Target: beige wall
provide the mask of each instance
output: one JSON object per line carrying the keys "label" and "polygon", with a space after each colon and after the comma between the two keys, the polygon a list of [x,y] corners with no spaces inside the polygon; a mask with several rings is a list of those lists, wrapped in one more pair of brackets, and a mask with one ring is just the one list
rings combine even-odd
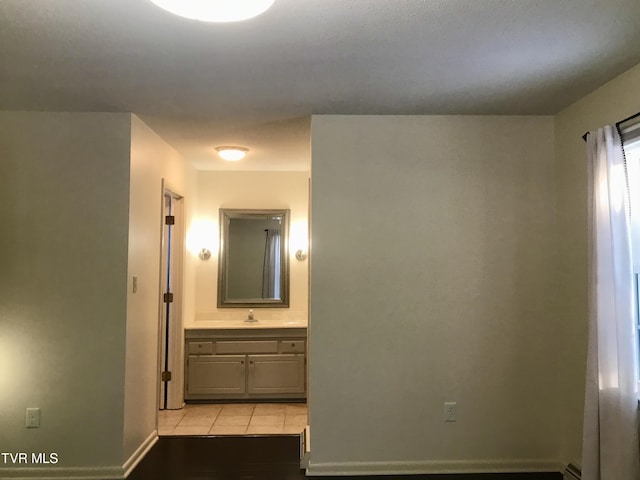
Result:
{"label": "beige wall", "polygon": [[559,396],[562,402],[563,417],[560,425],[563,431],[562,458],[579,462],[581,458],[581,439],[584,392],[584,378],[586,366],[587,324],[587,238],[587,177],[585,144],[581,137],[585,132],[615,123],[640,111],[640,64],[559,113],[556,117],[556,141],[555,150],[558,193],[558,235],[559,259],[557,271],[560,304],[557,328],[564,342],[558,366],[561,377]]}
{"label": "beige wall", "polygon": [[[555,309],[555,174],[553,117],[313,116],[312,121],[312,242],[310,336],[310,379],[311,471],[316,473],[558,470],[558,402],[556,373],[559,347]],[[443,422],[444,401],[457,401],[458,422]]]}
{"label": "beige wall", "polygon": [[197,254],[202,247],[210,248],[212,255],[209,261],[197,260],[195,272],[195,316],[184,319],[193,325],[211,320],[245,319],[247,315],[247,309],[235,308],[217,309],[217,287],[219,228],[219,208],[268,209],[290,209],[290,307],[286,309],[269,308],[265,309],[256,309],[256,317],[266,319],[274,318],[299,320],[307,318],[308,302],[308,261],[297,261],[294,252],[299,248],[307,248],[308,236],[308,172],[224,172],[198,171],[198,194],[197,208],[187,235],[187,246],[193,259],[197,258]]}
{"label": "beige wall", "polygon": [[[124,438],[123,462],[127,460],[154,432],[156,427],[158,384],[158,347],[160,268],[161,240],[162,181],[169,185],[173,191],[185,197],[186,221],[190,219],[194,198],[190,197],[195,188],[195,170],[186,163],[179,154],[138,118],[132,115],[131,132],[131,173],[129,215],[126,350]],[[192,279],[194,262],[186,257],[185,278]],[[187,293],[184,304],[185,312],[193,312],[193,296]],[[137,293],[132,293],[132,276],[137,276]]]}

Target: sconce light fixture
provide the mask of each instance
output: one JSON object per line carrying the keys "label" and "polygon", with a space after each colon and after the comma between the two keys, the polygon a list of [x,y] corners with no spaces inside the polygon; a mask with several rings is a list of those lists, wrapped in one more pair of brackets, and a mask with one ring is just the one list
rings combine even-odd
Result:
{"label": "sconce light fixture", "polygon": [[237,146],[220,146],[215,148],[221,158],[227,161],[237,161],[243,159],[246,155],[249,150],[248,148]]}
{"label": "sconce light fixture", "polygon": [[259,15],[269,9],[275,0],[151,0],[152,3],[169,12],[182,17],[209,22],[231,22],[240,21],[252,18]]}
{"label": "sconce light fixture", "polygon": [[296,259],[300,261],[304,261],[307,257],[307,253],[304,251],[300,249],[301,250],[297,250],[295,255]]}
{"label": "sconce light fixture", "polygon": [[209,260],[211,256],[211,251],[206,248],[202,248],[199,253],[198,255],[201,260]]}

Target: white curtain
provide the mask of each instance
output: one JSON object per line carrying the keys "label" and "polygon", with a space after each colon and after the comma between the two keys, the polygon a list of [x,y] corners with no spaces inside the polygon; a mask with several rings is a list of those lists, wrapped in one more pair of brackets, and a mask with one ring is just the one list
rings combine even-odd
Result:
{"label": "white curtain", "polygon": [[587,144],[589,176],[590,224],[589,335],[583,437],[582,480],[640,480],[640,473],[638,434],[638,408],[636,367],[637,343],[634,281],[631,254],[629,197],[622,145],[616,127],[605,127],[588,135]]}
{"label": "white curtain", "polygon": [[264,299],[280,299],[280,274],[281,276],[280,261],[280,231],[277,229],[266,229],[265,251],[263,265],[263,282],[262,295]]}

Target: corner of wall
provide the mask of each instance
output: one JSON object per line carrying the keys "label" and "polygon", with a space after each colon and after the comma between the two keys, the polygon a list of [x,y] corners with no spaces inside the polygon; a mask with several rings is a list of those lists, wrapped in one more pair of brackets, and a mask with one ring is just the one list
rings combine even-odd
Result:
{"label": "corner of wall", "polygon": [[582,135],[588,131],[613,124],[640,110],[640,65],[637,65],[556,114],[555,119],[555,155],[557,191],[557,218],[558,272],[557,291],[558,303],[557,334],[561,341],[560,360],[558,364],[559,386],[558,394],[561,401],[560,423],[559,428],[562,433],[561,457],[566,464],[572,461],[580,463],[582,446],[582,421],[588,333],[587,317],[588,259],[588,231],[587,210],[588,204],[586,150]]}

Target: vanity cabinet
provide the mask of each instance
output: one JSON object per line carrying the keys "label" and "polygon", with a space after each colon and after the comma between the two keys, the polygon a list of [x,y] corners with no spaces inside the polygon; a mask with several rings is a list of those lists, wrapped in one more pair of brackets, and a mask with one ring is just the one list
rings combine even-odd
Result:
{"label": "vanity cabinet", "polygon": [[218,356],[210,355],[192,355],[188,357],[187,382],[187,393],[197,395],[243,395],[247,392],[245,379],[246,375],[246,361],[245,356],[239,355],[222,355]]}
{"label": "vanity cabinet", "polygon": [[185,400],[193,400],[292,399],[304,399],[306,395],[306,329],[299,328],[295,329],[217,330],[187,330],[185,334]]}
{"label": "vanity cabinet", "polygon": [[305,366],[304,355],[292,354],[279,354],[277,355],[252,355],[248,357],[249,360],[247,376],[247,393],[251,395],[270,394],[270,395],[285,394],[304,394],[305,387],[304,376],[304,372]]}

